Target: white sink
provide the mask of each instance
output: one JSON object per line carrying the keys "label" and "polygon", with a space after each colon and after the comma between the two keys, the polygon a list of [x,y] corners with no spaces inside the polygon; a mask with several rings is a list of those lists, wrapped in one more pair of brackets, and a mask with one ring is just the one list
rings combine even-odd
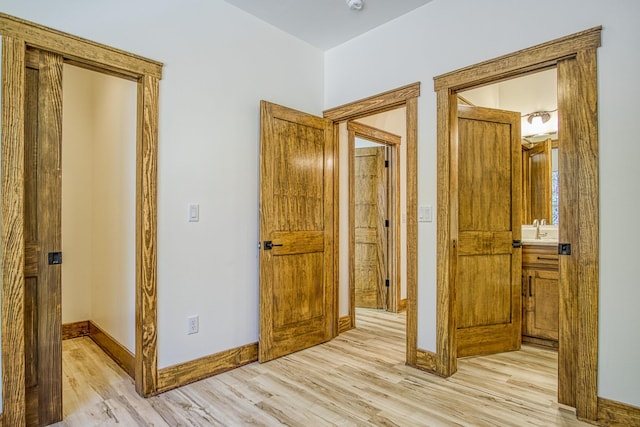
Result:
{"label": "white sink", "polygon": [[558,243],[558,227],[555,225],[541,225],[538,230],[532,225],[522,225],[522,229],[521,240],[523,244],[544,245],[554,245]]}

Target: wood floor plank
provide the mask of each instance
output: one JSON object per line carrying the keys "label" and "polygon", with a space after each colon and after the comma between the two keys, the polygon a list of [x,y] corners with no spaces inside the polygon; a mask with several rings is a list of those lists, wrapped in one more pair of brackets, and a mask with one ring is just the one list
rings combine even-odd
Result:
{"label": "wood floor plank", "polygon": [[589,426],[575,419],[575,414],[557,404],[557,352],[527,345],[520,351],[487,356],[459,359],[458,373],[447,379],[405,366],[405,314],[358,309],[355,327],[327,343],[263,364],[253,363],[147,399],[139,397],[130,378],[88,338],[77,338],[63,342],[64,400],[64,420],[56,425],[61,427],[122,425],[129,426],[463,426]]}

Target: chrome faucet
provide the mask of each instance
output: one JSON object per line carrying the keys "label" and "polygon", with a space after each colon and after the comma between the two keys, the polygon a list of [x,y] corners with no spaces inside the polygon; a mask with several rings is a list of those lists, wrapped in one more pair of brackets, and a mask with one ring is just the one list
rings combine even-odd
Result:
{"label": "chrome faucet", "polygon": [[535,233],[535,237],[533,237],[537,240],[540,239],[539,221],[538,219],[534,219],[533,222],[533,228],[534,226],[536,230]]}

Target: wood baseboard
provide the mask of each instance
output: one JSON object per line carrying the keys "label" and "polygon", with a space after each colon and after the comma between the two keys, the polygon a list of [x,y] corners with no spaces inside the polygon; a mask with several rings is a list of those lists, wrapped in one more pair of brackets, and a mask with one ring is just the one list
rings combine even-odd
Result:
{"label": "wood baseboard", "polygon": [[89,325],[89,337],[108,355],[132,378],[135,378],[135,357],[131,352],[112,337],[101,329],[91,321],[88,321]]}
{"label": "wood baseboard", "polygon": [[545,339],[523,335],[522,338],[522,343],[526,343],[541,346],[548,348],[552,348],[557,350],[559,346],[557,341]]}
{"label": "wood baseboard", "polygon": [[257,361],[258,357],[258,343],[254,343],[228,350],[198,359],[158,370],[157,393],[161,393],[223,372]]}
{"label": "wood baseboard", "polygon": [[347,316],[340,317],[338,321],[338,334],[348,331],[348,330],[352,329],[352,325],[351,316],[347,315]]}
{"label": "wood baseboard", "polygon": [[416,351],[416,364],[414,367],[424,371],[425,371],[440,375],[437,372],[437,356],[434,352],[418,349]]}
{"label": "wood baseboard", "polygon": [[399,312],[406,311],[407,307],[407,300],[406,298],[400,300],[398,306],[398,310]]}
{"label": "wood baseboard", "polygon": [[72,339],[87,336],[89,335],[89,321],[80,321],[78,322],[66,323],[62,325],[62,340]]}
{"label": "wood baseboard", "polygon": [[640,426],[640,408],[630,405],[599,397],[598,400],[598,415],[597,424],[605,426],[615,426],[636,427]]}

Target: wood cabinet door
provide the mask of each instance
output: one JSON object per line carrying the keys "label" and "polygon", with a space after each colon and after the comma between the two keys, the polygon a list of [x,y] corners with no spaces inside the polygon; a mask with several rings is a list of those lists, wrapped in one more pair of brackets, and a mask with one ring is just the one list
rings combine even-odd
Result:
{"label": "wood cabinet door", "polygon": [[355,213],[354,217],[355,227],[355,246],[354,250],[355,262],[355,307],[379,309],[387,309],[387,293],[386,280],[388,276],[387,271],[387,231],[386,222],[388,217],[387,212],[388,195],[387,190],[387,174],[385,166],[385,153],[386,147],[376,147],[356,148],[354,158],[355,176],[354,183]]}
{"label": "wood cabinet door", "polygon": [[61,333],[61,265],[49,259],[50,255],[61,250],[61,197],[62,73],[63,62],[61,56],[51,53],[29,50],[27,54],[25,105],[25,144],[24,227],[25,249],[25,295],[24,299],[25,333],[25,372],[26,426],[43,426],[62,420],[62,366]]}
{"label": "wood cabinet door", "polygon": [[267,102],[261,101],[260,206],[260,312],[259,361],[263,362],[330,340],[333,335],[334,313],[333,219],[333,127],[331,121]]}
{"label": "wood cabinet door", "polygon": [[523,335],[556,341],[558,340],[558,330],[559,298],[558,284],[559,276],[559,271],[530,269],[525,271],[523,287],[524,300],[523,307],[525,307],[523,322]]}
{"label": "wood cabinet door", "polygon": [[516,350],[521,347],[521,249],[513,247],[513,241],[521,238],[521,162],[520,113],[476,107],[458,106],[458,140],[457,153],[458,217],[455,267],[456,293],[456,333],[458,357]]}

